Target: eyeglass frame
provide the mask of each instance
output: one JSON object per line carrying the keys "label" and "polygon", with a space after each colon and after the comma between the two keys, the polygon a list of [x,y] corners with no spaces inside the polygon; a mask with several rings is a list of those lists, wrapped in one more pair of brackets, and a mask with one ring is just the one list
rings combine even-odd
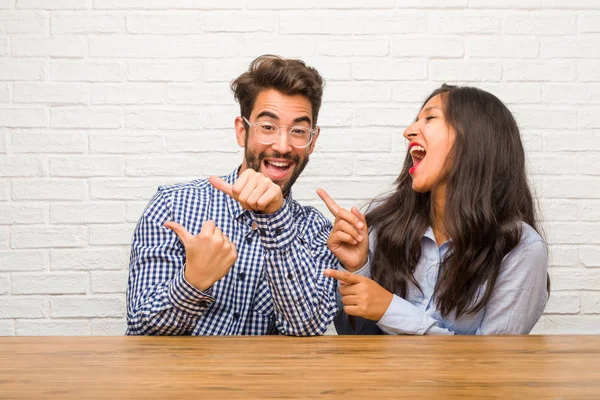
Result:
{"label": "eyeglass frame", "polygon": [[310,138],[307,144],[303,146],[296,146],[290,143],[291,146],[298,149],[304,149],[310,146],[314,139],[315,135],[318,131],[319,127],[315,125],[315,128],[306,128],[302,126],[298,125],[287,126],[283,125],[278,125],[267,121],[261,122],[250,123],[246,117],[241,116],[244,122],[248,125],[249,129],[254,126],[255,127],[261,124],[267,123],[277,128],[277,135],[273,142],[267,143],[259,140],[261,144],[267,145],[271,145],[277,142],[281,134],[282,128],[287,128],[287,134],[289,138],[290,129],[296,127],[305,129],[309,129]]}

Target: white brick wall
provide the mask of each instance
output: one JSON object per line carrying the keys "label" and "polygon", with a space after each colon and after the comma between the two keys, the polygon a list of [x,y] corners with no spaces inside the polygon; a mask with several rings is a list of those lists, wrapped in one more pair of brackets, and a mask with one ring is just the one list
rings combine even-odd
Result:
{"label": "white brick wall", "polygon": [[130,237],[138,217],[158,185],[228,172],[242,160],[232,127],[238,108],[227,86],[258,54],[273,53],[302,58],[320,70],[328,81],[320,121],[322,132],[316,151],[293,193],[297,199],[325,210],[313,190],[322,185],[345,206],[360,204],[390,187],[402,161],[405,145],[401,134],[425,96],[442,82],[477,85],[496,94],[512,108],[521,126],[528,155],[529,172],[540,201],[545,232],[550,245],[552,297],[535,333],[600,333],[600,37],[600,3],[596,0],[374,0],[370,2],[353,0],[0,0],[0,335],[121,335],[125,329],[125,293]]}

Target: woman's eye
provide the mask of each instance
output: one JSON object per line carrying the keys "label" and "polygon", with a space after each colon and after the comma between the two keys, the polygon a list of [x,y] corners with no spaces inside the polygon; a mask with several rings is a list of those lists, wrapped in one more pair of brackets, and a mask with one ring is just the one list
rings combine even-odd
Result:
{"label": "woman's eye", "polygon": [[426,117],[426,120],[429,121],[436,118],[435,116],[430,116]]}

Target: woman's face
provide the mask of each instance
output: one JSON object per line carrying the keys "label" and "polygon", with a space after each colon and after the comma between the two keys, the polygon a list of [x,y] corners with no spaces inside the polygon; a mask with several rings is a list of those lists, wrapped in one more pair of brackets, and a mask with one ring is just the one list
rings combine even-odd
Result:
{"label": "woman's face", "polygon": [[409,172],[413,179],[412,188],[417,192],[423,193],[431,191],[436,186],[441,189],[445,187],[448,171],[446,160],[455,141],[456,131],[447,123],[444,113],[444,103],[442,95],[438,94],[430,99],[422,108],[417,118],[404,132],[404,136],[409,142],[409,151],[412,157],[413,165]]}

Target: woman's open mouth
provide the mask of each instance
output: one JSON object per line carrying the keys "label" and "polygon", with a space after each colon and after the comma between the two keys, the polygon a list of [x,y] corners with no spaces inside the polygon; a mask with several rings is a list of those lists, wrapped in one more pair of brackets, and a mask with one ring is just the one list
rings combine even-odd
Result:
{"label": "woman's open mouth", "polygon": [[409,147],[409,151],[411,155],[413,163],[413,167],[410,168],[409,173],[412,175],[416,169],[418,165],[422,162],[426,155],[426,151],[423,146],[415,142],[412,142]]}

